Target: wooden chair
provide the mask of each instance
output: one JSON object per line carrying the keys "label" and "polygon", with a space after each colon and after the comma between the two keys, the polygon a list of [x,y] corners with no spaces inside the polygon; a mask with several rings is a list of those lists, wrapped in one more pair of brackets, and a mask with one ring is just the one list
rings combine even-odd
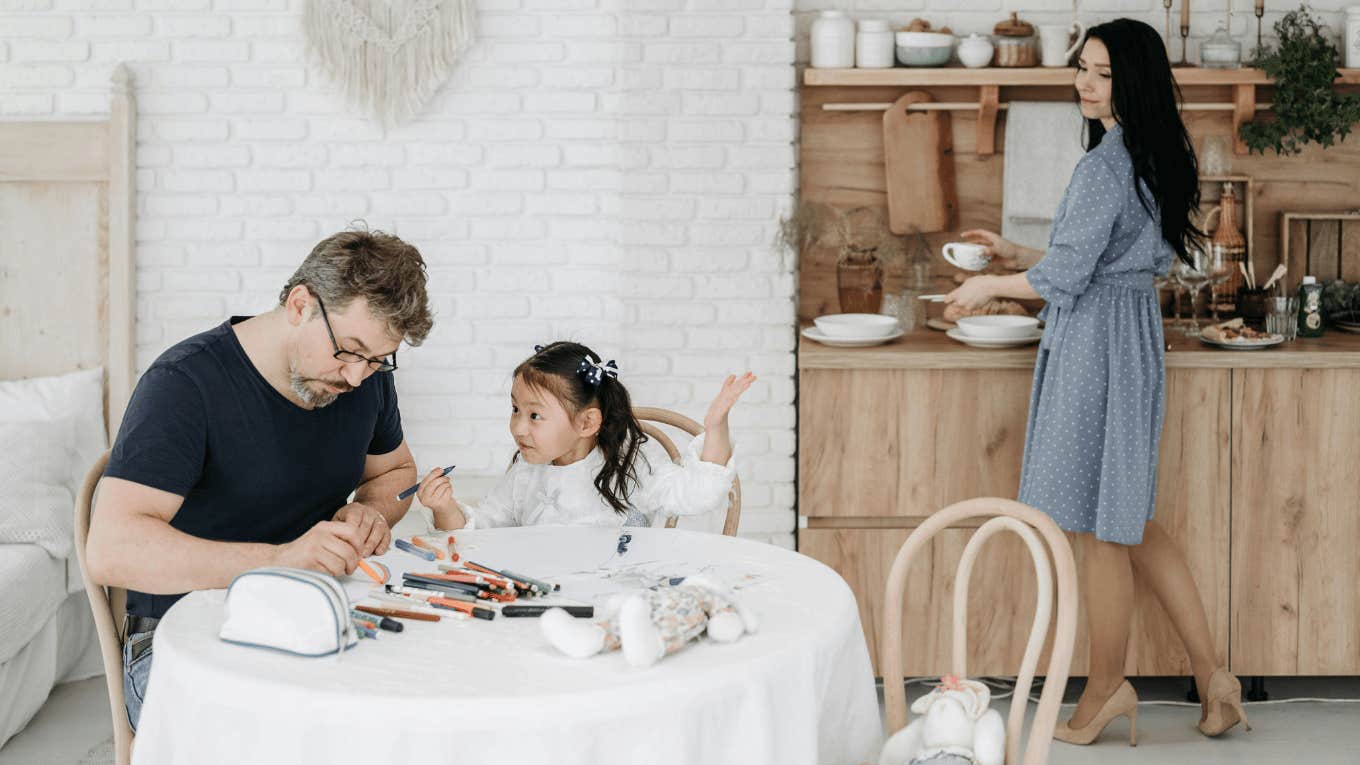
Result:
{"label": "wooden chair", "polygon": [[121,627],[126,609],[126,590],[112,587],[106,588],[94,582],[88,571],[86,552],[90,518],[96,489],[109,459],[109,452],[105,451],[90,469],[84,481],[74,509],[75,533],[75,548],[99,639],[113,724],[115,765],[129,765],[133,735],[126,713],[123,683],[122,643]]}
{"label": "wooden chair", "polygon": [[[880,663],[883,676],[887,726],[890,735],[907,725],[908,711],[903,690],[902,617],[904,591],[912,558],[938,531],[974,517],[996,516],[980,525],[965,547],[956,572],[953,608],[952,673],[962,678],[967,677],[966,629],[969,580],[975,559],[986,540],[1001,530],[1012,531],[1021,537],[1032,555],[1038,582],[1035,615],[1013,695],[1007,724],[1006,765],[1040,765],[1046,762],[1072,659],[1077,613],[1077,589],[1075,564],[1069,543],[1055,522],[1042,511],[1015,501],[998,498],[980,498],[957,503],[935,513],[911,533],[898,552],[888,575]],[[1029,693],[1052,614],[1053,571],[1050,567],[1050,552],[1057,579],[1057,616],[1053,645],[1044,687],[1029,734],[1023,761],[1020,757],[1020,745]]]}
{"label": "wooden chair", "polygon": [[[695,421],[674,411],[652,407],[634,407],[634,415],[638,419],[644,433],[661,444],[671,459],[678,465],[681,461],[681,453],[672,440],[652,422],[673,427],[685,432],[692,436],[697,436],[703,432],[703,428]],[[741,499],[739,477],[734,476],[733,487],[729,495],[729,503],[722,533],[728,536],[735,536],[739,522],[741,509]],[[666,522],[666,528],[674,528],[678,518],[672,515]]]}

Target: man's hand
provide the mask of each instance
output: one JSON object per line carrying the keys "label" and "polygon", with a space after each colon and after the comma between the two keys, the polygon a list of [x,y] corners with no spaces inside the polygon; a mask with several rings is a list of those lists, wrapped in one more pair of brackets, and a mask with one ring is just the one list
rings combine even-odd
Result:
{"label": "man's hand", "polygon": [[355,528],[360,543],[357,548],[361,556],[380,555],[386,552],[391,542],[391,533],[386,519],[375,509],[360,502],[352,502],[337,511],[333,518],[334,521],[348,524]]}
{"label": "man's hand", "polygon": [[357,567],[363,543],[355,527],[348,523],[331,521],[318,523],[295,541],[278,546],[274,561],[275,565],[306,569],[328,573],[337,577],[350,575]]}

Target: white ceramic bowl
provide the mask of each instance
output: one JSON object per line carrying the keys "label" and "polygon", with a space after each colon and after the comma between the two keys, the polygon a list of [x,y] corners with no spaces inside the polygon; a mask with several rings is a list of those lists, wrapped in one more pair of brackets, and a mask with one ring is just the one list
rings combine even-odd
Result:
{"label": "white ceramic bowl", "polygon": [[953,52],[954,38],[951,34],[920,32],[897,32],[895,36],[895,48],[897,60],[906,66],[925,67],[941,67],[947,64]]}
{"label": "white ceramic bowl", "polygon": [[816,318],[814,322],[819,330],[828,337],[843,338],[871,338],[885,336],[900,329],[897,317],[885,315],[861,313],[828,315]]}
{"label": "white ceramic bowl", "polygon": [[956,323],[960,330],[970,337],[995,340],[1020,339],[1032,336],[1038,326],[1038,319],[1026,316],[1006,315],[989,315],[958,318]]}

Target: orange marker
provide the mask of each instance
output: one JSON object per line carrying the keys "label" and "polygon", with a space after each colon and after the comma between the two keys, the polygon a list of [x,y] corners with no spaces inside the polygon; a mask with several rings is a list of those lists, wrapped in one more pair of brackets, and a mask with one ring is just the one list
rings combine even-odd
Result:
{"label": "orange marker", "polygon": [[461,612],[477,618],[489,620],[494,619],[495,613],[492,609],[477,606],[471,603],[443,598],[430,598],[427,602],[433,606]]}
{"label": "orange marker", "polygon": [[447,550],[451,561],[457,561],[459,557],[455,549],[455,545],[456,541],[454,535],[449,535],[447,538]]}
{"label": "orange marker", "polygon": [[440,550],[430,543],[417,536],[412,536],[412,543],[435,554],[436,559],[441,560],[445,559],[446,555],[442,550]]}
{"label": "orange marker", "polygon": [[[379,585],[387,583],[390,578],[390,572],[384,564],[375,561],[370,563],[362,559],[358,561],[359,568]],[[381,574],[374,567],[381,570]]]}

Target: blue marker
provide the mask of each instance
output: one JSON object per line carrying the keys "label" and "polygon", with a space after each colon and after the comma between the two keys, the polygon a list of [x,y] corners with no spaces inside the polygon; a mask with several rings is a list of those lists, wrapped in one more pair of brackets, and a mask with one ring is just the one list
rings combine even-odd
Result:
{"label": "blue marker", "polygon": [[[419,490],[420,482],[406,489],[396,496],[399,501],[404,500],[415,494]],[[446,476],[454,469],[455,465],[451,465],[443,469],[441,476]]]}
{"label": "blue marker", "polygon": [[401,538],[395,538],[393,543],[398,549],[420,557],[428,561],[435,561],[435,556],[433,552],[420,548]]}

